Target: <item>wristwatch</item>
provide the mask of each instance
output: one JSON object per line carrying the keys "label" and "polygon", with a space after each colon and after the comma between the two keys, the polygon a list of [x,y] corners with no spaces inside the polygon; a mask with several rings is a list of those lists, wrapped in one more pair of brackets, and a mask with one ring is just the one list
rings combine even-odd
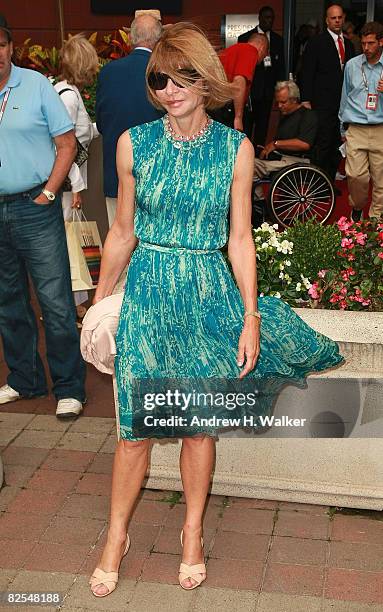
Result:
{"label": "wristwatch", "polygon": [[56,196],[55,193],[52,192],[46,189],[43,189],[42,192],[47,198],[50,201],[54,201]]}

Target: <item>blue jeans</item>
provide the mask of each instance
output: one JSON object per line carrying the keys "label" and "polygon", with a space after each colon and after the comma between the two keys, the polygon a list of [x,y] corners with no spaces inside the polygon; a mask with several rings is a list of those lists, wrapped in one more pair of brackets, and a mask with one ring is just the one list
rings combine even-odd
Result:
{"label": "blue jeans", "polygon": [[76,314],[71,285],[69,261],[61,203],[61,198],[57,195],[54,202],[42,206],[32,201],[42,189],[37,187],[31,194],[19,196],[13,201],[0,203],[0,332],[2,336],[5,360],[10,371],[7,382],[23,396],[30,397],[47,394],[47,384],[44,368],[38,352],[38,329],[30,301],[28,273],[32,281],[42,312],[45,330],[48,363],[53,384],[53,391],[57,399],[73,397],[81,401],[85,401],[85,365],[81,357],[76,320]]}

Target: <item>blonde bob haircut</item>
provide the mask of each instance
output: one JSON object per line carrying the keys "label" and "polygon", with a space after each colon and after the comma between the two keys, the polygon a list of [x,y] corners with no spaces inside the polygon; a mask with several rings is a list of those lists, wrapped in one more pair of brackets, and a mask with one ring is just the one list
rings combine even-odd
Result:
{"label": "blonde bob haircut", "polygon": [[76,85],[80,90],[85,86],[90,85],[94,80],[99,68],[99,59],[95,49],[84,34],[76,34],[65,41],[60,51],[61,66],[60,67],[61,73],[59,77],[60,80],[67,80],[68,84]]}
{"label": "blonde bob haircut", "polygon": [[[170,26],[166,26],[160,39],[155,46],[149,60],[146,72],[146,78],[150,72],[160,72],[164,73],[181,85],[188,88],[196,94],[203,97],[205,108],[211,110],[222,107],[233,98],[235,87],[227,81],[226,75],[222,65],[215,51],[205,35],[196,25],[186,22],[180,22]],[[147,82],[148,97],[154,106],[159,109],[163,109],[155,90],[151,88]],[[198,73],[202,77],[197,80],[192,80],[179,71],[183,69],[189,69]]]}

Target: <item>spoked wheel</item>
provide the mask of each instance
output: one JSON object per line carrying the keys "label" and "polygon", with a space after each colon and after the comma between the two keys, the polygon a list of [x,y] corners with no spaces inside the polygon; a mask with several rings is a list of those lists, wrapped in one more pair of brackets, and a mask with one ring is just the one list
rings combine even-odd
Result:
{"label": "spoked wheel", "polygon": [[333,186],[327,175],[320,168],[310,165],[298,164],[281,170],[273,179],[269,193],[269,204],[272,212],[277,222],[284,227],[289,227],[297,220],[303,222],[313,219],[322,224],[328,219],[334,209],[335,198]]}

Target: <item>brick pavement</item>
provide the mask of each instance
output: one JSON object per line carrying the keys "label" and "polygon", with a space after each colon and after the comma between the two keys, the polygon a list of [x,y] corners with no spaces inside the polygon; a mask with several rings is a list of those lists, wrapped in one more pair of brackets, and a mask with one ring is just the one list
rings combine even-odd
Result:
{"label": "brick pavement", "polygon": [[[22,401],[0,408],[0,441],[5,468],[6,486],[0,491],[0,589],[19,591],[58,591],[64,595],[63,610],[158,611],[220,611],[228,609],[238,612],[330,612],[383,612],[383,525],[381,513],[344,514],[322,506],[210,495],[205,515],[204,530],[208,578],[202,587],[192,592],[184,592],[177,584],[177,573],[180,557],[179,533],[184,513],[184,498],[174,492],[143,490],[129,530],[132,541],[131,549],[121,565],[119,586],[108,598],[97,599],[90,594],[87,581],[98,560],[106,535],[115,430],[114,419],[106,417],[83,417],[74,422],[60,422],[53,415],[25,413]],[[0,608],[6,610],[54,610],[49,607]]]}

